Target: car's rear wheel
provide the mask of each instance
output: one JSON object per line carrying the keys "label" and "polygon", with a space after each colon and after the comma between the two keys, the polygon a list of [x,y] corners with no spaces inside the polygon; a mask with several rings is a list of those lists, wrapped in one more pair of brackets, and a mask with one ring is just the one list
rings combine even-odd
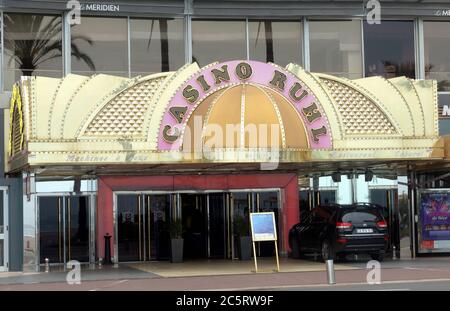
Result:
{"label": "car's rear wheel", "polygon": [[374,260],[376,260],[380,262],[384,260],[385,254],[384,252],[378,252],[380,253],[371,254],[371,258]]}
{"label": "car's rear wheel", "polygon": [[330,259],[334,260],[334,254],[331,243],[330,244],[329,240],[325,239],[322,243],[321,250],[321,256],[323,261],[330,260]]}

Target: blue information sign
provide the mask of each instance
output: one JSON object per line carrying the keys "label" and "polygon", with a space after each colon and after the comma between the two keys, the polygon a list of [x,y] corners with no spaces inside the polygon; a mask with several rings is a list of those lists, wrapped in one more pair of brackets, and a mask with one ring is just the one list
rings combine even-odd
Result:
{"label": "blue information sign", "polygon": [[250,217],[253,241],[276,241],[277,239],[274,212],[264,212],[262,213],[250,213]]}

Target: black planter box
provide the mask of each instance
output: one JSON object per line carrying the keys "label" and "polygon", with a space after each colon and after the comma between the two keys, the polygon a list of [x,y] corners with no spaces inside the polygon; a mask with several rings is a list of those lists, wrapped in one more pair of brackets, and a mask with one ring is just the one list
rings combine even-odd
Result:
{"label": "black planter box", "polygon": [[171,262],[174,263],[179,263],[183,262],[183,244],[184,240],[182,239],[171,239]]}

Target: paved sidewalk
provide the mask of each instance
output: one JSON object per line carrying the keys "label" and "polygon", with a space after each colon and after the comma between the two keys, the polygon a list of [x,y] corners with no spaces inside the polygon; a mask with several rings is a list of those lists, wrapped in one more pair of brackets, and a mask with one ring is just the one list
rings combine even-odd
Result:
{"label": "paved sidewalk", "polygon": [[[119,268],[115,268],[112,266],[104,266],[100,269],[96,268],[92,269],[86,266],[82,266],[81,271],[81,281],[88,281],[111,280],[146,278],[144,279],[159,277],[159,276],[153,273],[139,270],[124,265]],[[11,284],[25,284],[48,283],[57,283],[66,282],[66,277],[69,270],[64,271],[63,267],[52,267],[49,273],[43,272],[10,272],[0,273],[0,285]]]}
{"label": "paved sidewalk", "polygon": [[[194,260],[181,263],[172,263],[165,261],[157,262],[135,263],[127,263],[116,265],[104,265],[100,270],[97,265],[93,268],[86,265],[81,266],[81,281],[106,280],[136,279],[138,278],[146,279],[151,278],[174,277],[204,276],[219,275],[241,275],[254,274],[254,261],[218,260]],[[52,266],[49,273],[42,272],[14,272],[0,273],[0,284],[33,283],[65,282],[66,276],[69,271],[62,266]],[[280,261],[280,272],[296,272],[319,271],[325,271],[326,267],[323,263],[311,260],[296,260],[283,257]],[[275,259],[271,258],[260,258],[258,261],[258,270],[261,272],[274,272],[276,265]],[[358,268],[350,265],[336,264],[336,270],[349,270]]]}
{"label": "paved sidewalk", "polygon": [[[327,284],[326,273],[322,271],[309,272],[269,273],[242,275],[231,275],[186,277],[131,279],[92,281],[84,281],[78,285],[70,285],[64,282],[54,283],[26,284],[16,284],[0,285],[0,291],[31,290],[58,291],[149,291],[173,291],[218,290],[230,291],[235,290],[268,290],[284,288],[291,288],[304,286],[309,287],[317,285],[334,287]],[[419,269],[415,270],[400,268],[383,269],[381,275],[381,282],[396,282],[405,281],[420,282],[424,280],[445,280],[450,281],[450,268],[441,267],[432,271]],[[336,271],[336,286],[347,284],[366,284],[367,270],[357,269],[359,270]]]}
{"label": "paved sidewalk", "polygon": [[[165,262],[158,262],[130,264],[129,267],[156,274],[162,277],[177,277],[200,276],[223,275],[235,275],[254,274],[255,267],[253,260],[247,261],[225,260],[196,260],[173,264]],[[322,271],[326,270],[325,264],[319,261],[307,260],[299,260],[287,258],[280,258],[280,272],[301,272]],[[258,258],[258,272],[275,272],[276,268],[276,262],[274,258]],[[335,263],[335,270],[346,270],[359,269],[359,267],[344,263]]]}
{"label": "paved sidewalk", "polygon": [[[232,290],[236,289],[251,290],[316,285],[327,285],[325,265],[319,262],[304,260],[283,259],[280,263],[282,273],[274,272],[275,263],[269,260],[260,261],[262,268],[266,268],[268,272],[254,274],[252,262],[228,261],[205,261],[187,262],[180,264],[163,263],[131,264],[123,264],[115,268],[111,266],[103,266],[102,270],[96,269],[92,270],[86,267],[81,272],[82,285],[70,285],[66,283],[67,271],[53,271],[49,273],[11,273],[0,274],[0,291],[5,290]],[[450,258],[438,257],[440,258],[422,258],[410,260],[386,261],[382,263],[381,277],[383,282],[394,281],[435,280],[450,280]],[[351,260],[336,265],[336,281],[341,284],[365,284],[367,275],[366,264],[369,258],[361,258],[357,261]],[[192,275],[197,271],[197,276]]]}

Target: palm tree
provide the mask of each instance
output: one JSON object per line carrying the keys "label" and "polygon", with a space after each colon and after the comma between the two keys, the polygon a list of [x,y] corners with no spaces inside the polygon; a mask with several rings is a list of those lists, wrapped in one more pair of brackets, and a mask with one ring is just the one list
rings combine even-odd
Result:
{"label": "palm tree", "polygon": [[[167,19],[158,19],[159,23],[160,35],[160,42],[161,64],[161,72],[166,72],[170,70],[169,57],[168,31],[168,23]],[[149,50],[152,38],[154,25],[155,20],[153,19],[151,23],[151,27],[149,35],[148,45],[147,46],[147,50]]]}
{"label": "palm tree", "polygon": [[[438,81],[438,86],[437,84],[438,90],[439,91],[446,91],[450,90],[450,81],[443,79],[445,80]],[[425,67],[425,71],[426,77],[429,77],[432,72],[432,69],[436,66],[432,64],[427,64]]]}
{"label": "palm tree", "polygon": [[414,79],[415,77],[415,63],[412,61],[408,61],[400,63],[397,63],[389,61],[382,61],[382,62],[384,66],[384,71],[383,75],[387,78],[402,76],[406,76],[406,77]]}
{"label": "palm tree", "polygon": [[[268,20],[265,20],[264,23],[265,34],[266,48],[266,62],[274,62],[273,38],[272,27],[272,22]],[[255,47],[257,44],[260,32],[262,22],[260,21],[258,24],[258,28],[256,37],[255,42]]]}
{"label": "palm tree", "polygon": [[[62,43],[60,38],[62,37],[62,18],[59,16],[50,17],[48,22],[45,15],[13,14],[4,14],[4,47],[6,51],[11,57],[10,62],[14,61],[18,66],[24,76],[31,76],[34,71],[42,64],[52,59],[62,57]],[[83,61],[95,72],[95,65],[90,57],[81,51],[74,42],[74,40],[82,40],[87,42],[91,45],[94,43],[89,38],[82,36],[72,36],[71,45],[71,54],[79,60]],[[27,35],[32,34],[36,37],[32,39],[24,38],[18,38],[12,34],[17,33]]]}

